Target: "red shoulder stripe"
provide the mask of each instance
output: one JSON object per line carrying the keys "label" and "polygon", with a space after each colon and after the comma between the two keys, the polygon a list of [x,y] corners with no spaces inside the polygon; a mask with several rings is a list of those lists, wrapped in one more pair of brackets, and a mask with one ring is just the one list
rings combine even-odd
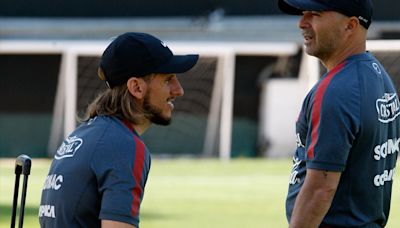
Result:
{"label": "red shoulder stripe", "polygon": [[135,185],[132,192],[133,199],[131,209],[132,216],[136,217],[139,213],[140,205],[142,197],[143,189],[141,184],[142,180],[144,167],[145,159],[145,147],[143,142],[136,136],[134,136],[134,138],[136,146],[136,158],[134,163],[133,174],[135,182]]}
{"label": "red shoulder stripe", "polygon": [[127,120],[123,120],[123,122],[132,132],[136,147],[135,150],[135,155],[136,155],[132,172],[132,174],[134,178],[135,184],[132,191],[132,195],[133,199],[131,203],[131,213],[133,217],[137,217],[139,215],[140,205],[142,197],[143,189],[141,184],[143,175],[145,160],[145,147],[144,143],[133,133],[135,132],[133,126]]}
{"label": "red shoulder stripe", "polygon": [[338,72],[345,66],[346,62],[343,62],[330,71],[326,77],[321,81],[316,90],[315,95],[313,109],[311,115],[312,128],[311,131],[311,143],[308,149],[307,153],[307,157],[311,159],[314,158],[314,150],[316,143],[318,140],[318,131],[319,129],[321,109],[325,92],[328,86],[332,79],[336,74]]}

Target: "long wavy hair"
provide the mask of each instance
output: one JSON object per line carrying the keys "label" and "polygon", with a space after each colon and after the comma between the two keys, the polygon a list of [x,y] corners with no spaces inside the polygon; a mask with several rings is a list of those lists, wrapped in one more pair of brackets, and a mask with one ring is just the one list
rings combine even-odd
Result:
{"label": "long wavy hair", "polygon": [[[103,115],[107,115],[116,117],[122,120],[126,120],[134,124],[140,124],[142,119],[147,116],[139,102],[129,91],[125,82],[125,84],[108,89],[99,94],[89,105],[87,108],[85,115],[80,121],[86,121],[96,116]],[[149,75],[142,77],[147,84],[153,75]]]}

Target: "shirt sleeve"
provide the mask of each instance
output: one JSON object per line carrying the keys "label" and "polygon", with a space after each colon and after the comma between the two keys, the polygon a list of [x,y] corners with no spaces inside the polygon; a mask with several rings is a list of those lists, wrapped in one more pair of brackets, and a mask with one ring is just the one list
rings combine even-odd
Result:
{"label": "shirt sleeve", "polygon": [[107,139],[101,140],[100,144],[92,161],[92,165],[98,180],[98,189],[101,196],[101,209],[99,219],[104,220],[110,220],[128,223],[139,227],[139,214],[141,201],[143,197],[144,189],[150,167],[150,161],[149,154],[143,142],[135,134],[119,136],[108,134]]}
{"label": "shirt sleeve", "polygon": [[332,75],[328,75],[322,79],[316,89],[313,97],[309,114],[309,129],[307,134],[306,147],[307,168],[334,171],[344,171],[349,153],[360,127],[360,96],[357,81],[346,81],[346,72],[341,72],[336,74],[333,71]]}

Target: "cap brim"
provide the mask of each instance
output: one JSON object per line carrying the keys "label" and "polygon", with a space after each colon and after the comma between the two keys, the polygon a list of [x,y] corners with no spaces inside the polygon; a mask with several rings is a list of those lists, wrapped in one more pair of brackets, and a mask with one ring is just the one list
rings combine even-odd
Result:
{"label": "cap brim", "polygon": [[157,69],[153,70],[153,73],[162,73],[166,74],[175,73],[183,73],[191,69],[197,62],[199,58],[199,55],[174,55],[167,63],[160,66]]}
{"label": "cap brim", "polygon": [[305,11],[321,11],[330,10],[327,6],[316,1],[310,0],[279,0],[278,5],[281,11],[282,11],[287,14],[294,15],[302,15],[304,10]]}

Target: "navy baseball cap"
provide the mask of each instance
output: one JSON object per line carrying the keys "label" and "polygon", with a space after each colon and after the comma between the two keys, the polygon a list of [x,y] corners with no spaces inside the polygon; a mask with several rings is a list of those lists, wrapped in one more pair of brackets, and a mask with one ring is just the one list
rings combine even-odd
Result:
{"label": "navy baseball cap", "polygon": [[99,77],[106,82],[110,88],[126,83],[129,78],[134,77],[142,77],[154,73],[170,74],[171,73],[182,73],[187,71],[195,65],[199,57],[197,54],[187,55],[174,55],[165,43],[150,34],[142,33],[129,32],[118,36],[118,37],[111,42],[102,55],[99,67]]}
{"label": "navy baseball cap", "polygon": [[371,23],[372,19],[372,8],[373,8],[371,0],[279,0],[278,4],[280,9],[285,13],[295,15],[302,15],[304,11],[335,11],[343,14],[350,17],[354,16],[358,18],[361,25],[368,29]]}

